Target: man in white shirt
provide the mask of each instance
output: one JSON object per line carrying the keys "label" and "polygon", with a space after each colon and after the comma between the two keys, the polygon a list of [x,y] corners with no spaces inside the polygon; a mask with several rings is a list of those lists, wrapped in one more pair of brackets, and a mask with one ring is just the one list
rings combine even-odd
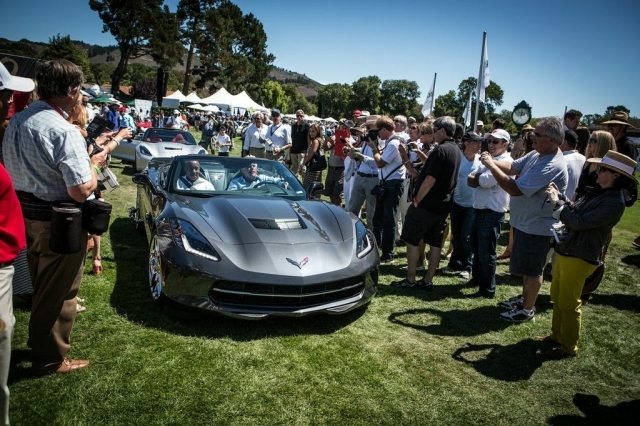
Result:
{"label": "man in white shirt", "polygon": [[266,158],[270,160],[280,161],[282,162],[285,156],[285,150],[290,149],[292,144],[291,133],[291,129],[290,125],[282,123],[280,110],[274,109],[271,114],[272,123],[267,130],[265,148],[266,154]]}
{"label": "man in white shirt", "polygon": [[195,160],[191,161],[186,161],[184,165],[184,175],[178,178],[176,185],[177,190],[202,190],[206,191],[208,190],[213,191],[215,189],[212,183],[200,176],[200,163]]}
{"label": "man in white shirt", "polygon": [[[481,297],[494,299],[496,287],[495,273],[497,260],[496,251],[497,243],[506,211],[509,205],[510,197],[508,193],[499,186],[492,173],[484,166],[480,165],[468,175],[467,182],[469,187],[474,188],[473,199],[473,207],[474,211],[471,230],[471,242],[473,257],[471,284],[479,288],[471,297],[476,298]],[[507,150],[510,140],[510,135],[504,130],[500,129],[493,131],[489,138],[489,152],[495,161],[503,161],[509,163],[513,161]]]}
{"label": "man in white shirt", "polygon": [[578,138],[577,134],[571,130],[565,130],[565,135],[563,143],[559,146],[562,152],[567,166],[568,180],[565,195],[569,201],[573,199],[586,159],[584,155],[580,154],[576,149]]}

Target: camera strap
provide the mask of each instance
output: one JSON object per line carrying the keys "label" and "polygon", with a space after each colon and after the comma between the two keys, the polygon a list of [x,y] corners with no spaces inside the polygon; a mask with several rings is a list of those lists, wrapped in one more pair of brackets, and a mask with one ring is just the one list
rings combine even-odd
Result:
{"label": "camera strap", "polygon": [[[387,177],[383,177],[380,181],[382,183],[388,179],[393,173],[403,167],[402,158],[399,166],[395,168],[390,172],[388,173]],[[392,136],[391,138],[386,141],[387,143],[393,140],[397,140],[401,143],[403,143],[403,141],[400,137],[396,136]],[[380,170],[381,175],[382,177],[382,170]],[[400,155],[399,152],[398,155]]]}

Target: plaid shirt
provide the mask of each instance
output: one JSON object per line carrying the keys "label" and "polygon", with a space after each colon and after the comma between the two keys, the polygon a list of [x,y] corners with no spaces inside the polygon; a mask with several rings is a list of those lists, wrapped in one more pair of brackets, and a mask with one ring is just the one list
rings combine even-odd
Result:
{"label": "plaid shirt", "polygon": [[52,107],[44,101],[35,101],[29,107],[12,118],[6,131],[2,148],[4,156],[5,166],[13,181],[15,190],[28,192],[45,201],[71,200],[66,188],[89,182],[92,178],[86,141],[76,127],[69,123]]}

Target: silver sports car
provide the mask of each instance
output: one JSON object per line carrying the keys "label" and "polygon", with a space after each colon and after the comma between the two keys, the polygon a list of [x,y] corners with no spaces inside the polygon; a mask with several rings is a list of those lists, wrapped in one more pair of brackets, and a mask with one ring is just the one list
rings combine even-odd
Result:
{"label": "silver sports car", "polygon": [[133,163],[134,167],[136,171],[142,171],[147,165],[151,158],[173,157],[178,155],[199,154],[206,154],[206,150],[197,144],[192,134],[187,131],[178,129],[156,128],[149,128],[137,138],[133,140],[123,140],[119,145],[111,154],[112,157]]}
{"label": "silver sports car", "polygon": [[293,174],[281,163],[260,159],[194,155],[151,161],[145,171],[132,177],[137,186],[137,206],[130,211],[139,229],[144,228],[149,241],[148,276],[150,293],[155,303],[218,313],[239,318],[258,319],[269,316],[300,316],[315,313],[341,314],[368,304],[377,291],[379,257],[374,237],[356,216],[334,205],[310,198],[309,194],[321,188],[321,183],[315,183],[307,192]]}

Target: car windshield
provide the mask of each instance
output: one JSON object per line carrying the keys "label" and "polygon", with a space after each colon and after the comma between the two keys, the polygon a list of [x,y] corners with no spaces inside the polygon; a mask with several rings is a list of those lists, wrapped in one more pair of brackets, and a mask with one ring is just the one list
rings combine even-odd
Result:
{"label": "car windshield", "polygon": [[271,196],[282,197],[294,200],[302,200],[306,198],[305,190],[295,176],[283,164],[278,162],[254,158],[218,157],[206,155],[198,156],[182,156],[175,160],[173,165],[174,170],[171,188],[173,192],[204,196],[217,195],[235,196],[240,195]]}
{"label": "car windshield", "polygon": [[152,128],[147,130],[142,137],[142,141],[151,143],[160,142],[167,142],[180,143],[186,145],[195,145],[196,142],[192,134],[186,131],[173,129]]}

